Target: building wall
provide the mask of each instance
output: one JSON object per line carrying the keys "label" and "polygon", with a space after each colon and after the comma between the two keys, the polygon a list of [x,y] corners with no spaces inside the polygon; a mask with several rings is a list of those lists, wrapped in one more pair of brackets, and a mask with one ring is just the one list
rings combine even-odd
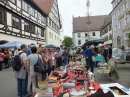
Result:
{"label": "building wall", "polygon": [[46,45],[52,44],[56,46],[60,46],[60,34],[58,34],[52,29],[50,27],[46,27],[45,33],[46,32],[47,32],[46,35],[47,39],[46,37]]}
{"label": "building wall", "polygon": [[[44,43],[45,45],[45,36],[41,33],[45,31],[41,31],[41,29],[45,29],[46,23],[46,19],[41,12],[37,10],[36,6],[29,4],[31,3],[26,2],[28,5],[28,10],[27,12],[22,9],[21,5],[23,0],[16,0],[16,3],[15,4],[11,2],[8,0],[1,0],[0,3],[0,10],[4,11],[4,20],[1,20],[5,22],[3,23],[0,22],[0,40],[4,40],[13,41],[19,41],[24,42],[28,44],[32,43],[36,44],[37,43],[37,39],[40,43]],[[30,25],[29,27],[29,31],[25,30],[24,25],[25,25],[25,21],[29,23],[30,24],[34,25],[35,30],[32,32],[30,29]],[[13,16],[19,19],[20,23],[16,26],[19,26],[19,28],[14,27],[13,22]],[[30,11],[30,7],[33,7],[34,9],[34,16],[32,16]],[[4,1],[8,3],[5,5]],[[42,22],[42,18],[43,16],[43,20]]]}
{"label": "building wall", "polygon": [[[102,28],[101,32],[101,36],[104,40],[104,44],[112,44],[112,27],[111,29],[112,23],[109,23],[106,27]],[[107,31],[106,33],[104,32]]]}
{"label": "building wall", "polygon": [[[0,40],[6,40],[10,42],[15,41],[19,41],[25,43],[27,45],[32,44],[30,43],[37,44],[37,41],[35,40],[30,40],[25,38],[17,37],[9,35],[4,34],[0,34]],[[42,43],[45,44],[45,42]]]}
{"label": "building wall", "polygon": [[[128,42],[127,33],[129,33],[130,31],[129,27],[130,29],[130,0],[122,0],[115,9],[111,12],[112,20],[113,37],[113,44],[117,47],[121,45],[124,45],[125,47],[129,45],[128,44],[127,40]],[[126,7],[127,6],[125,10],[125,5],[126,1],[127,3]],[[118,40],[116,39],[119,39],[120,37],[121,42]],[[115,1],[114,0],[113,5],[114,7],[114,2],[116,5]],[[120,23],[121,21],[122,26],[121,28]],[[127,19],[127,24],[126,21],[126,17]],[[117,24],[117,28],[116,26]]]}
{"label": "building wall", "polygon": [[47,26],[45,31],[46,35],[46,45],[52,44],[56,46],[60,46],[61,42],[60,41],[60,20],[59,13],[58,4],[57,0],[55,0],[55,3],[54,3],[50,13],[49,14],[48,18],[47,19]]}
{"label": "building wall", "polygon": [[[79,47],[77,46],[82,46],[86,41],[87,39],[88,41],[88,37],[85,37],[85,33],[88,34],[88,32],[75,32],[74,34],[73,32],[73,38],[74,46]],[[90,34],[90,38],[100,38],[100,31],[91,31]],[[78,41],[81,41],[81,44],[78,44]],[[93,32],[95,32],[95,36],[93,36]],[[80,33],[80,37],[78,37],[78,34]]]}

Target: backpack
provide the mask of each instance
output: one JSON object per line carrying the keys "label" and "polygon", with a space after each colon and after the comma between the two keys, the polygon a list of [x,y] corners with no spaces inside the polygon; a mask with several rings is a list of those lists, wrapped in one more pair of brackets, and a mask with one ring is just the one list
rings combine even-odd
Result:
{"label": "backpack", "polygon": [[13,68],[15,71],[19,71],[21,69],[22,65],[20,55],[24,52],[20,52],[22,53],[19,53],[19,55],[15,55],[14,60]]}

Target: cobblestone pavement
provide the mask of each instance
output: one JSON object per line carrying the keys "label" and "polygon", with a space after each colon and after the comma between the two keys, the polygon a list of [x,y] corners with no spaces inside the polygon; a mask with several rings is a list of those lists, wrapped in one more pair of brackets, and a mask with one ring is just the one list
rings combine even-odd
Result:
{"label": "cobblestone pavement", "polygon": [[[17,87],[17,80],[15,78],[14,73],[11,67],[8,69],[3,69],[3,71],[0,71],[0,97],[17,97],[17,89],[16,91]],[[119,67],[117,68],[120,76],[120,80],[118,81],[117,82],[124,86],[128,88],[130,88],[130,64],[122,64],[117,66]],[[103,78],[101,82],[101,84],[110,83],[114,83],[116,82],[112,80],[108,80],[107,76],[106,78]],[[98,69],[96,66],[95,70],[95,72],[97,68]],[[30,83],[29,84],[30,86]]]}
{"label": "cobblestone pavement", "polygon": [[[117,82],[113,80],[113,79],[108,76],[107,78],[107,76],[103,77],[100,83],[100,84],[113,83],[118,83],[126,87],[126,88],[130,88],[130,63],[125,63],[127,64],[119,64],[118,63],[117,68],[119,75],[120,78]],[[99,82],[99,80],[101,77],[101,76],[100,74],[97,79],[97,77],[94,79],[98,80],[96,81]],[[98,68],[97,66],[95,69],[95,73]]]}

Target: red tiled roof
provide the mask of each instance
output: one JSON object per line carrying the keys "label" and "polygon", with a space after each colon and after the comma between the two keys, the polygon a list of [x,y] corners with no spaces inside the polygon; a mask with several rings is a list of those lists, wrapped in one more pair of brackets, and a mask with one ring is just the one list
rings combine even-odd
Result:
{"label": "red tiled roof", "polygon": [[[109,15],[100,15],[98,16],[90,16],[91,24],[89,26],[90,31],[100,31],[104,25],[104,22],[107,17],[109,17]],[[84,32],[88,31],[88,25],[86,24],[87,20],[87,17],[74,17],[73,20],[73,32]]]}
{"label": "red tiled roof", "polygon": [[106,27],[111,21],[112,23],[112,19],[110,15],[108,16],[110,17],[106,17],[104,23],[103,27]]}
{"label": "red tiled roof", "polygon": [[55,0],[33,0],[41,9],[44,13],[48,15],[50,13],[52,6],[53,8],[53,2],[54,4]]}

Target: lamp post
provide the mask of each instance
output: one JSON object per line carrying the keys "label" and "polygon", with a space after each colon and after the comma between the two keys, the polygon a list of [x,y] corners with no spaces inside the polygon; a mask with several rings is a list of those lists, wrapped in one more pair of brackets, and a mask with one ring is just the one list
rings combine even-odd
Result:
{"label": "lamp post", "polygon": [[87,5],[87,19],[86,23],[88,26],[88,40],[90,40],[90,28],[89,28],[91,23],[89,10],[90,6],[90,2],[91,1],[87,0],[86,7]]}

